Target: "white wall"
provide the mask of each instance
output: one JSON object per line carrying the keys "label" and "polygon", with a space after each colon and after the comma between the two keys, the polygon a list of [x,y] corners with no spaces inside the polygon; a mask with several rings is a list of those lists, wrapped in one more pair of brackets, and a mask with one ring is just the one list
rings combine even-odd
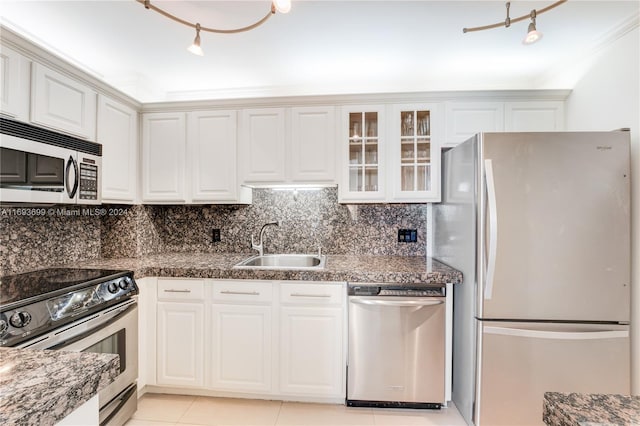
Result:
{"label": "white wall", "polygon": [[632,344],[632,392],[640,396],[640,137],[640,31],[636,24],[636,28],[628,32],[602,49],[593,65],[576,85],[567,102],[567,130],[611,130],[621,128],[631,128],[632,224],[632,317],[631,322]]}

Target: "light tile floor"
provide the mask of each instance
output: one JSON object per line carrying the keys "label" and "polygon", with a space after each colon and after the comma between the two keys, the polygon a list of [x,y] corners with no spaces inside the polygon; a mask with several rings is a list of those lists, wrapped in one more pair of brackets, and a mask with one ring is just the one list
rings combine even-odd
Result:
{"label": "light tile floor", "polygon": [[192,426],[197,425],[234,426],[365,426],[380,425],[403,426],[423,425],[438,426],[465,426],[466,424],[457,410],[453,405],[439,410],[411,410],[356,408],[337,405],[242,399],[153,394],[145,394],[138,402],[138,410],[125,426]]}

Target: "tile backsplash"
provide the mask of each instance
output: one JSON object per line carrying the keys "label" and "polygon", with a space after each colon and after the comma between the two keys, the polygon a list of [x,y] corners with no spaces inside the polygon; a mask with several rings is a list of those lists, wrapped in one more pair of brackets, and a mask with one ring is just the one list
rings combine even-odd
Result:
{"label": "tile backsplash", "polygon": [[[2,227],[0,252],[2,256],[0,266],[2,274],[16,273],[44,267],[66,261],[86,260],[102,257],[138,257],[146,254],[166,252],[253,253],[250,242],[252,233],[257,238],[263,224],[273,221],[281,221],[281,227],[268,227],[265,231],[265,253],[315,253],[320,246],[325,254],[393,255],[408,256],[426,255],[427,204],[396,204],[342,205],[337,202],[337,188],[325,188],[320,190],[295,192],[270,189],[253,189],[253,205],[145,205],[127,206],[105,205],[107,214],[99,216],[0,217]],[[399,228],[418,229],[417,243],[398,243]],[[221,242],[212,242],[212,229],[220,229]]]}

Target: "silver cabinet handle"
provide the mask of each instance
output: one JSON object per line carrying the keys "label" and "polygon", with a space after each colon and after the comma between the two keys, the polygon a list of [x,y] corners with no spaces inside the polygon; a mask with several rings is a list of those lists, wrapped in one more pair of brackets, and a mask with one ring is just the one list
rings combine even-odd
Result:
{"label": "silver cabinet handle", "polygon": [[187,289],[182,290],[174,289],[165,289],[164,292],[173,293],[191,293],[191,290]]}
{"label": "silver cabinet handle", "polygon": [[313,294],[295,293],[291,293],[290,296],[293,297],[303,297],[322,298],[329,298],[332,296],[329,294]]}
{"label": "silver cabinet handle", "polygon": [[253,291],[249,292],[233,291],[223,290],[219,293],[223,294],[236,295],[251,295],[256,296],[261,294],[258,292]]}

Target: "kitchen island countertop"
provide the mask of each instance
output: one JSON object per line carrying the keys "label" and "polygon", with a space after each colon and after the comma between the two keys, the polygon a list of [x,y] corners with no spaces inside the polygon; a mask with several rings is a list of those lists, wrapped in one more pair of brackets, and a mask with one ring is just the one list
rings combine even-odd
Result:
{"label": "kitchen island countertop", "polygon": [[119,356],[110,354],[9,348],[0,348],[0,425],[33,425],[44,426],[58,423],[112,382],[117,377],[119,370]]}
{"label": "kitchen island countertop", "polygon": [[625,426],[640,425],[640,396],[593,394],[547,392],[544,394],[543,421],[549,426]]}
{"label": "kitchen island countertop", "polygon": [[434,259],[421,256],[368,256],[346,255],[328,255],[325,270],[257,270],[233,269],[234,265],[253,254],[173,253],[162,253],[133,258],[98,259],[70,264],[64,266],[123,269],[134,270],[136,278],[151,276],[167,277],[234,279],[285,280],[329,281],[345,281],[349,282],[440,285],[448,283],[456,284],[462,282],[462,273]]}

